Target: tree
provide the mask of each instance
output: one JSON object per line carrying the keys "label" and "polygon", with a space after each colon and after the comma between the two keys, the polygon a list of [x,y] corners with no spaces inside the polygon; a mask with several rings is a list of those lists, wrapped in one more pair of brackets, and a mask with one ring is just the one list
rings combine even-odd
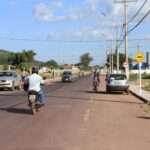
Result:
{"label": "tree", "polygon": [[34,60],[34,56],[37,54],[33,51],[31,50],[25,51],[27,50],[23,50],[20,54],[20,58],[22,62],[33,62]]}
{"label": "tree", "polygon": [[90,53],[87,53],[83,54],[80,58],[80,62],[83,69],[89,69],[89,66],[91,62],[93,59],[90,55]]}
{"label": "tree", "polygon": [[53,68],[58,68],[59,67],[58,63],[54,60],[53,59],[48,61],[44,64],[47,66]]}
{"label": "tree", "polygon": [[8,60],[9,64],[16,66],[21,69],[23,68],[27,68],[26,69],[33,65],[34,63],[34,57],[36,54],[34,51],[30,50],[23,50],[22,52],[12,53],[10,53]]}
{"label": "tree", "polygon": [[[125,61],[125,55],[123,53],[119,53],[119,63],[120,69],[123,69],[123,64]],[[117,55],[115,54],[113,54],[113,67],[116,68],[117,67],[117,63],[116,65],[117,61]],[[110,53],[107,57],[107,66],[109,67],[110,66],[111,58],[112,57]],[[133,61],[133,59],[129,57],[128,60],[130,65]]]}

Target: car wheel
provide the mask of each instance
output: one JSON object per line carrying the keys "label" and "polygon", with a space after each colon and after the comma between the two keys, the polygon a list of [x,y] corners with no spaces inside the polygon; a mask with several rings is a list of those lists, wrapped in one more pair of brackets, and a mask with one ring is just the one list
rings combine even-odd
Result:
{"label": "car wheel", "polygon": [[106,89],[106,94],[109,94],[110,92],[110,91],[107,87]]}
{"label": "car wheel", "polygon": [[125,91],[128,96],[129,93],[129,89],[128,89]]}

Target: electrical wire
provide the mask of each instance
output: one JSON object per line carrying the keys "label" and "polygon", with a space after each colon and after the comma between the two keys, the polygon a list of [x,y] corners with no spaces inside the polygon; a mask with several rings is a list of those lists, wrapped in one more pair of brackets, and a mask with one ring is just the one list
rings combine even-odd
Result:
{"label": "electrical wire", "polygon": [[141,6],[133,16],[128,20],[128,24],[132,22],[139,14],[142,10],[148,1],[149,0],[145,0]]}
{"label": "electrical wire", "polygon": [[142,17],[140,21],[132,28],[129,30],[127,34],[128,34],[135,30],[145,19],[150,13],[150,8],[148,11],[144,16],[145,17]]}
{"label": "electrical wire", "polygon": [[32,42],[53,42],[68,43],[97,43],[101,44],[98,42],[103,41],[107,41],[105,40],[71,40],[57,39],[34,39],[22,38],[18,38],[4,37],[0,37],[1,40],[4,40],[17,41]]}
{"label": "electrical wire", "polygon": [[[130,29],[127,33],[128,34],[129,34],[137,28],[145,19],[150,13],[150,8],[148,11],[141,19],[134,27]],[[126,34],[124,35],[122,40],[120,40],[120,44],[118,44],[118,48],[121,46],[125,39],[126,35]]]}

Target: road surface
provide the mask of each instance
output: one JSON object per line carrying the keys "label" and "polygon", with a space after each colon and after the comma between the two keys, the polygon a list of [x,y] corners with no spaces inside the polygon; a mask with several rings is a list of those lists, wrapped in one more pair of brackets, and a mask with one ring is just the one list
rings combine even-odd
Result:
{"label": "road surface", "polygon": [[33,117],[27,105],[26,99],[27,99],[26,93],[22,92],[9,93],[9,92],[0,93],[0,149],[3,150],[150,150],[150,119],[143,114],[143,108],[142,110],[143,103],[133,96],[124,94],[105,94],[105,82],[103,76],[101,79],[101,86],[99,89],[99,93],[92,93],[91,77],[87,77],[73,83],[56,83],[45,88],[45,92],[47,101],[47,105],[39,110],[41,111]]}

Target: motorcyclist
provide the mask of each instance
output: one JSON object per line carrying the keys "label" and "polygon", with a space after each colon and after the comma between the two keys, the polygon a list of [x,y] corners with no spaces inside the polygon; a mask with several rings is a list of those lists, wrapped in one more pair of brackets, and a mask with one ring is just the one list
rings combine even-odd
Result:
{"label": "motorcyclist", "polygon": [[31,75],[27,77],[28,83],[28,92],[33,91],[34,91],[38,93],[37,97],[38,95],[38,103],[40,103],[42,105],[46,104],[45,103],[43,89],[42,91],[41,85],[44,85],[44,81],[42,77],[39,75],[38,74],[38,68],[34,67],[32,69],[32,74]]}
{"label": "motorcyclist", "polygon": [[95,82],[97,87],[98,85],[99,87],[100,80],[100,76],[99,69],[96,68],[93,73],[93,85],[95,90]]}
{"label": "motorcyclist", "polygon": [[99,69],[95,69],[93,73],[93,81],[95,81],[95,80],[99,82],[100,82],[100,74]]}

